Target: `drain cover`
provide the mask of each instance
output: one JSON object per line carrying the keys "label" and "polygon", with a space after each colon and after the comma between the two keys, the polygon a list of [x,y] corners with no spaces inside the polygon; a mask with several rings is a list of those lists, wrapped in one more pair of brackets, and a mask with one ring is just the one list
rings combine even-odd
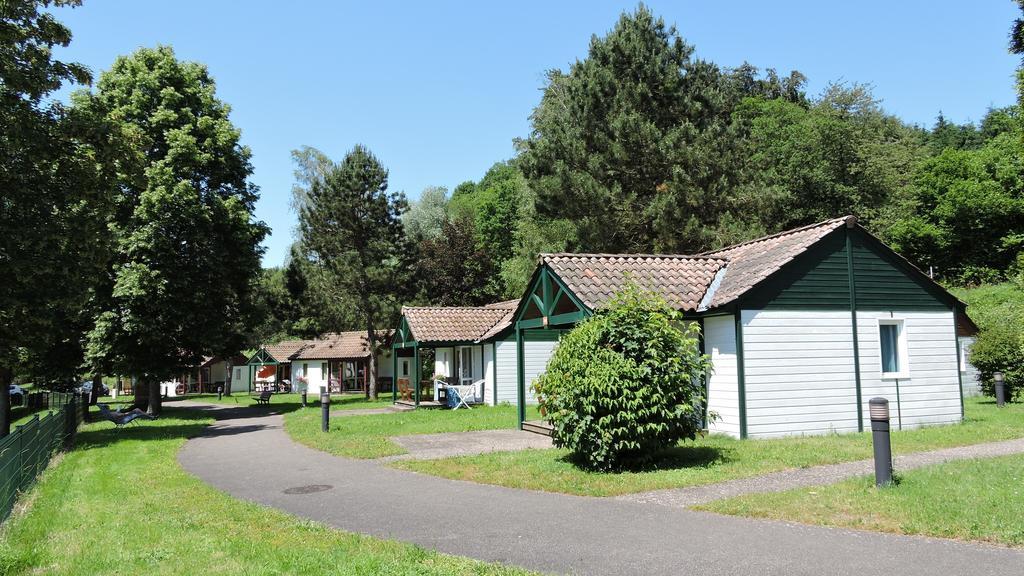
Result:
{"label": "drain cover", "polygon": [[334,487],[330,485],[308,485],[302,486],[288,488],[282,491],[285,494],[295,495],[316,493],[332,489]]}

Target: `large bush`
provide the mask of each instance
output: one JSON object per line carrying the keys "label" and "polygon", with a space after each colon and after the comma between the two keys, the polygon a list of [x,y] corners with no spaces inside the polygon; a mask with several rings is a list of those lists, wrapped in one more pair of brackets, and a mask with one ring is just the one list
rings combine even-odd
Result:
{"label": "large bush", "polygon": [[630,286],[614,298],[607,308],[602,309],[564,336],[543,374],[534,384],[542,412],[554,427],[554,445],[570,449],[577,463],[586,468],[600,470],[617,469],[641,464],[682,439],[693,439],[701,429],[705,404],[704,380],[709,366],[707,358],[700,353],[696,325],[683,328],[680,314],[659,298]]}
{"label": "large bush", "polygon": [[970,361],[980,372],[983,394],[994,397],[993,373],[999,371],[1004,372],[1007,391],[1007,399],[1012,400],[1024,387],[1024,291],[1021,287],[1022,278],[1018,277],[1015,281],[966,289],[957,289],[953,292],[968,304],[967,312],[980,329],[976,341],[971,348]]}

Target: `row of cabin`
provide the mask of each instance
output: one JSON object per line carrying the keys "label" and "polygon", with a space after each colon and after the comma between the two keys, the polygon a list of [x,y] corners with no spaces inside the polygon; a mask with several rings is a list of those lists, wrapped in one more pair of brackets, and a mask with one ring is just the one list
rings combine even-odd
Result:
{"label": "row of cabin", "polygon": [[[335,393],[357,392],[368,393],[371,352],[364,331],[329,333],[314,340],[289,340],[270,345],[261,346],[244,365],[235,367],[235,378],[246,383],[246,390],[254,392],[272,391],[277,392],[305,391],[311,395],[317,395],[324,391]],[[379,331],[384,341],[375,355],[377,371],[377,390],[391,391],[393,379],[391,352],[386,345],[390,339],[390,331]]]}
{"label": "row of cabin", "polygon": [[[436,404],[435,380],[473,386],[475,401],[488,404],[509,403],[518,406],[520,426],[535,427],[525,420],[525,407],[536,401],[530,384],[543,372],[562,335],[603,306],[630,281],[656,293],[702,329],[702,348],[713,364],[707,379],[708,409],[718,415],[708,430],[742,438],[858,431],[869,427],[868,400],[880,396],[889,399],[894,428],[958,422],[963,418],[963,397],[979,393],[977,373],[969,364],[969,348],[977,329],[967,316],[963,303],[859,225],[854,217],[838,218],[698,255],[542,254],[525,294],[519,300],[478,307],[406,307],[391,340],[391,357],[377,361],[382,376],[395,382],[395,400],[416,406]],[[433,354],[434,378],[424,379],[420,367],[425,354]],[[303,363],[304,374],[335,370],[329,362],[320,366]],[[300,352],[291,363],[302,362]]]}

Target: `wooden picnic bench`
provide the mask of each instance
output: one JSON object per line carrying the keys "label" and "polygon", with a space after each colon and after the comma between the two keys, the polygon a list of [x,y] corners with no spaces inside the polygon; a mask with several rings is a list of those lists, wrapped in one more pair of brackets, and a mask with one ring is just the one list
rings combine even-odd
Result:
{"label": "wooden picnic bench", "polygon": [[253,395],[253,399],[254,399],[258,405],[269,405],[270,399],[273,393],[269,390],[265,390],[257,397]]}

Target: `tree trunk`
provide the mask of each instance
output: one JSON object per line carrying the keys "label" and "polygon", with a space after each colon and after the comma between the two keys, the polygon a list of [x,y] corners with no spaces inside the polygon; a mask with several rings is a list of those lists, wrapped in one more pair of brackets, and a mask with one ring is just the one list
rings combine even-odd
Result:
{"label": "tree trunk", "polygon": [[94,373],[92,380],[92,386],[90,394],[89,405],[96,405],[99,397],[100,390],[102,386],[102,376],[98,373]]}
{"label": "tree trunk", "polygon": [[368,341],[369,358],[367,366],[368,374],[368,396],[373,400],[378,400],[377,381],[376,358],[376,336],[375,331],[372,327],[368,329],[367,337]]}
{"label": "tree trunk", "polygon": [[138,408],[144,410],[148,409],[149,403],[149,390],[145,383],[135,376],[132,376],[132,386],[134,397],[133,408]]}
{"label": "tree trunk", "polygon": [[157,416],[161,414],[162,408],[160,389],[160,382],[155,379],[147,379],[146,386],[148,389],[148,407],[147,412],[152,415]]}
{"label": "tree trunk", "polygon": [[11,424],[12,420],[10,394],[9,386],[13,377],[12,371],[8,368],[4,367],[0,367],[0,439],[10,434]]}
{"label": "tree trunk", "polygon": [[231,396],[231,391],[233,387],[234,383],[233,374],[234,366],[229,362],[225,364],[226,369],[225,374],[224,385],[223,383],[224,389],[223,394],[226,396]]}

